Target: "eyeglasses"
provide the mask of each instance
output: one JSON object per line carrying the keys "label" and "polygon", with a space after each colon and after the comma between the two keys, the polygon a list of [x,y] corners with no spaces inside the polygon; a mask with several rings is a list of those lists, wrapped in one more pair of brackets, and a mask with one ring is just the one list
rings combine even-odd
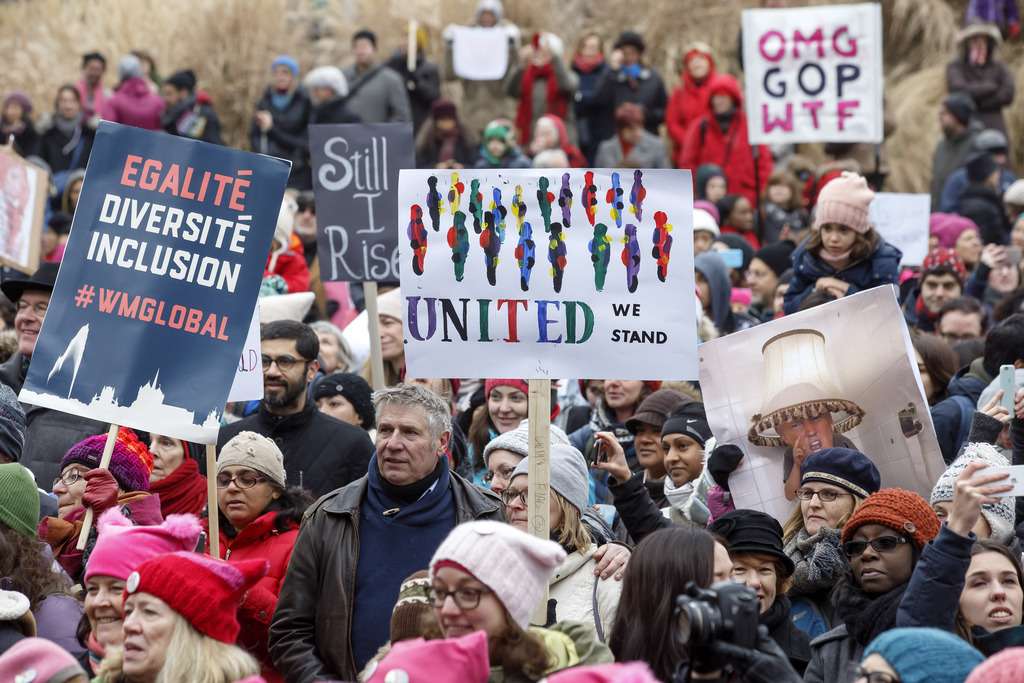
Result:
{"label": "eyeglasses", "polygon": [[847,542],[842,545],[843,550],[849,559],[853,559],[862,555],[869,545],[875,551],[881,553],[893,552],[899,545],[910,543],[907,538],[900,536],[882,536],[869,541],[856,540]]}
{"label": "eyeglasses", "polygon": [[269,370],[272,364],[276,364],[279,370],[283,372],[287,372],[298,363],[307,363],[311,361],[303,359],[297,359],[289,355],[274,357],[266,355],[261,355],[262,367],[264,371]]}
{"label": "eyeglasses", "polygon": [[61,474],[52,481],[51,490],[61,483],[69,487],[84,478],[85,470],[73,469]]}
{"label": "eyeglasses", "polygon": [[489,484],[496,478],[500,478],[507,481],[514,471],[514,468],[507,466],[503,466],[498,468],[495,472],[488,471],[484,476],[485,482]]}
{"label": "eyeglasses", "polygon": [[44,317],[48,308],[48,302],[38,302],[34,304],[30,304],[24,301],[19,300],[16,305],[16,313],[19,315],[30,308],[37,317]]}
{"label": "eyeglasses", "polygon": [[867,683],[900,683],[900,679],[888,673],[879,671],[869,671],[861,667],[857,667],[854,672],[854,681],[857,682],[863,680]]}
{"label": "eyeglasses", "polygon": [[501,500],[505,506],[510,506],[517,501],[524,507],[528,506],[527,500],[528,488],[521,491],[515,491],[508,489],[501,492]]}
{"label": "eyeglasses", "polygon": [[228,473],[217,474],[216,481],[217,488],[223,489],[228,487],[233,481],[238,489],[250,489],[259,483],[267,481],[266,478],[252,471],[242,471],[234,474]]}
{"label": "eyeglasses", "polygon": [[448,591],[430,588],[430,596],[433,606],[438,609],[443,608],[445,602],[450,595],[459,609],[466,611],[477,608],[483,595],[492,592],[488,590],[468,588],[460,588],[453,591]]}
{"label": "eyeglasses", "polygon": [[838,497],[842,496],[853,495],[848,493],[827,489],[816,491],[811,489],[801,488],[796,493],[797,497],[803,501],[811,501],[816,494],[821,502],[834,502]]}

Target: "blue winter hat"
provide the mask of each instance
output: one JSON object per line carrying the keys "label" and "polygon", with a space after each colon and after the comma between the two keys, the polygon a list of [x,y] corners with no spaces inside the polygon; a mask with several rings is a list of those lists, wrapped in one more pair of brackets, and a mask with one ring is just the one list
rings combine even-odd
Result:
{"label": "blue winter hat", "polygon": [[864,659],[871,654],[879,654],[896,673],[902,683],[963,683],[973,669],[985,659],[981,653],[961,638],[948,632],[933,628],[895,628],[882,633],[871,642],[863,652]]}
{"label": "blue winter hat", "polygon": [[836,447],[819,450],[807,457],[801,465],[801,483],[817,481],[838,486],[863,499],[880,490],[880,475],[876,465],[864,454],[851,448]]}
{"label": "blue winter hat", "polygon": [[290,69],[296,78],[299,74],[300,68],[297,60],[289,55],[283,54],[276,57],[271,64],[271,70],[279,66],[284,66]]}

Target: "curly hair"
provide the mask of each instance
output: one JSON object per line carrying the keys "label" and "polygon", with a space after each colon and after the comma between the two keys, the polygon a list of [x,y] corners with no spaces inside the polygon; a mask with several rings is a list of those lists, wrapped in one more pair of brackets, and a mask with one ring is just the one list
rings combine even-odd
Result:
{"label": "curly hair", "polygon": [[53,594],[69,594],[71,585],[66,577],[53,569],[53,561],[47,546],[37,538],[27,536],[10,528],[4,524],[0,524],[0,577],[6,580],[8,590],[15,590],[25,595],[30,600],[30,608],[34,611],[45,598]]}

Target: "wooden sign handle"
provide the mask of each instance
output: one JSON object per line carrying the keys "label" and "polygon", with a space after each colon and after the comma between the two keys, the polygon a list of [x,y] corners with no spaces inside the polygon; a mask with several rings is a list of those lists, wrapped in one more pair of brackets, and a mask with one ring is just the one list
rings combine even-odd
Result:
{"label": "wooden sign handle", "polygon": [[[550,494],[550,419],[551,381],[546,379],[535,380],[531,379],[529,383],[528,405],[529,435],[528,454],[529,458],[528,479],[528,527],[531,534],[545,540],[550,540],[550,510],[549,506]],[[532,620],[535,624],[546,625],[548,592],[546,588],[541,603],[537,607]]]}
{"label": "wooden sign handle", "polygon": [[219,559],[219,511],[216,482],[216,446],[212,444],[207,444],[205,449],[207,481],[208,504],[207,508],[209,539],[208,547],[210,556]]}
{"label": "wooden sign handle", "polygon": [[[108,430],[99,466],[102,469],[108,468],[112,456],[112,452],[116,443],[119,425],[111,424]],[[94,521],[94,510],[87,506],[80,533],[76,545],[76,549],[81,551],[84,550]]]}
{"label": "wooden sign handle", "polygon": [[372,388],[376,391],[384,389],[385,385],[384,367],[381,352],[380,332],[377,301],[378,295],[377,282],[363,282],[365,306],[368,323],[370,347],[370,363],[372,383]]}

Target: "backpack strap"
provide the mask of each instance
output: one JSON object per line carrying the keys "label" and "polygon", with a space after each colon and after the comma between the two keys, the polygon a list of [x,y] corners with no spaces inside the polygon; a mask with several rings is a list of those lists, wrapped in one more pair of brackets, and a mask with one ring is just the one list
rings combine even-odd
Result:
{"label": "backpack strap", "polygon": [[600,576],[595,576],[592,592],[592,608],[596,633],[600,642],[605,642],[605,635],[603,626],[600,615],[598,603],[598,584],[601,579]]}

